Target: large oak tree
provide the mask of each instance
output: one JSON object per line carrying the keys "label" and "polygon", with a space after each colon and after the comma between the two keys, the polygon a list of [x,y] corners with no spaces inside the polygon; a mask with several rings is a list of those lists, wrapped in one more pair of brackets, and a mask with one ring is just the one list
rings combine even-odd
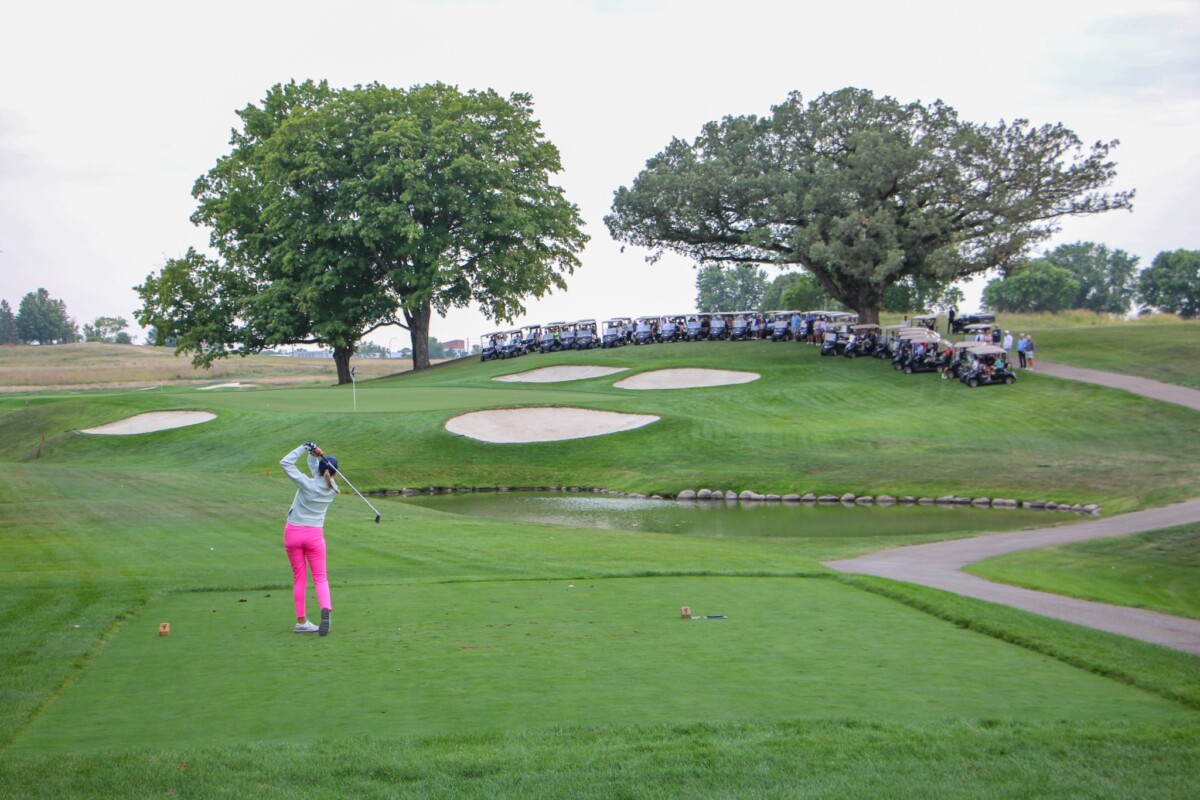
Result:
{"label": "large oak tree", "polygon": [[1103,192],[1115,177],[1115,165],[1108,156],[1117,141],[1084,147],[1076,135],[1061,125],[1032,126],[1025,120],[989,125],[966,122],[946,103],[905,103],[851,87],[806,102],[795,92],[768,117],[738,116],[707,123],[693,142],[676,139],[650,161],[629,187],[619,187],[606,223],[614,238],[651,249],[651,260],[670,250],[704,263],[798,264],[815,277],[831,296],[858,312],[864,321],[876,321],[887,288],[908,277],[942,284],[1008,264],[1053,233],[1060,218],[1129,207],[1134,192]]}
{"label": "large oak tree", "polygon": [[283,344],[318,343],[333,348],[340,383],[350,381],[349,361],[363,335],[383,326],[396,325],[410,330],[416,370],[427,367],[431,314],[476,303],[489,319],[508,320],[524,312],[523,299],[566,287],[564,277],[579,264],[576,254],[586,241],[578,210],[549,179],[562,168],[557,148],[543,137],[528,95],[501,96],[491,90],[463,92],[441,83],[399,90],[376,84],[339,90],[312,81],[274,86],[262,102],[239,111],[243,129],[232,132],[232,151],[196,182],[193,192],[199,203],[192,221],[210,227],[216,261],[190,250],[136,288],[144,302],[137,320],[171,338],[200,365],[233,353],[244,354]]}

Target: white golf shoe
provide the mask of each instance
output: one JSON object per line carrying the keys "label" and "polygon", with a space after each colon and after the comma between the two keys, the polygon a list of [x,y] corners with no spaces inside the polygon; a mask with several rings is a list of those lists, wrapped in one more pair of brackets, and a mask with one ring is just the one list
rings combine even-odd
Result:
{"label": "white golf shoe", "polygon": [[300,634],[315,633],[319,631],[318,626],[306,620],[304,623],[297,623],[294,629],[295,633]]}

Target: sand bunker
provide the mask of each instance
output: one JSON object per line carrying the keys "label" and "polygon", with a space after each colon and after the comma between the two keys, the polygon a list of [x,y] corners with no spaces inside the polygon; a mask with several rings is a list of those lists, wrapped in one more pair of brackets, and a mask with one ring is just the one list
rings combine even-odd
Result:
{"label": "sand bunker", "polygon": [[201,391],[222,389],[254,388],[254,384],[245,384],[238,382],[233,382],[201,387],[200,386],[197,390]]}
{"label": "sand bunker", "polygon": [[199,424],[215,419],[216,415],[210,412],[192,411],[168,411],[164,412],[150,412],[141,414],[101,426],[82,430],[83,433],[102,435],[128,435],[152,432]]}
{"label": "sand bunker", "polygon": [[567,365],[541,368],[519,373],[498,376],[493,380],[509,382],[532,382],[537,383],[560,382],[605,376],[624,371],[628,368],[614,368],[594,366],[573,366]]}
{"label": "sand bunker", "polygon": [[635,429],[657,421],[659,417],[651,415],[640,415],[575,408],[542,407],[532,408],[485,410],[467,413],[450,419],[444,427],[449,432],[492,443],[517,443],[555,441],[590,437]]}
{"label": "sand bunker", "polygon": [[729,385],[747,383],[758,379],[760,375],[752,372],[691,368],[680,368],[647,372],[632,376],[616,383],[615,387],[635,390],[697,388]]}

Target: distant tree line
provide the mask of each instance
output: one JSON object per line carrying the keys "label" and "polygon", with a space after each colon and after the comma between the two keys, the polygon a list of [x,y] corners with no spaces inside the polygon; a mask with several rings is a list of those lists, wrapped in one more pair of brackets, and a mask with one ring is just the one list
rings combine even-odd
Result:
{"label": "distant tree line", "polygon": [[0,299],[0,345],[31,344],[37,343],[42,345],[72,343],[79,341],[92,341],[125,344],[132,344],[132,338],[124,329],[130,324],[122,317],[97,317],[92,324],[84,324],[81,332],[74,319],[69,316],[64,301],[51,297],[46,289],[41,288],[27,294],[20,300],[16,313],[6,299]]}
{"label": "distant tree line", "polygon": [[[1136,307],[1142,314],[1156,310],[1193,319],[1200,311],[1200,251],[1179,250],[1160,253],[1149,268],[1138,270],[1139,257],[1095,242],[1078,242],[1059,246],[1037,258],[1018,260],[987,284],[981,300],[984,310],[1013,313],[1058,312],[1070,309],[1124,315]],[[829,309],[841,310],[846,307],[830,295],[815,277],[806,271],[788,272],[768,282],[765,270],[749,265],[725,266],[709,263],[697,269],[697,309],[703,312]],[[965,300],[962,291],[951,283],[919,276],[907,276],[889,286],[883,293],[882,310],[897,313],[936,312],[959,306]]]}

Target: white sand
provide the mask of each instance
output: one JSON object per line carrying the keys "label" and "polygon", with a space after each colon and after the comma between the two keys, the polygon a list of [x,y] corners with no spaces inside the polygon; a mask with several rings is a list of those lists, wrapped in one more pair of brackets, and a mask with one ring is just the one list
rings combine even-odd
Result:
{"label": "white sand", "polygon": [[606,376],[616,373],[626,371],[627,368],[613,368],[594,366],[573,366],[567,365],[541,368],[519,373],[497,376],[493,380],[508,382],[531,382],[538,383],[559,382]]}
{"label": "white sand", "polygon": [[238,382],[233,382],[231,383],[226,383],[208,386],[200,387],[197,390],[203,391],[208,390],[235,388],[252,388],[255,384],[245,384]]}
{"label": "white sand", "polygon": [[492,443],[519,443],[567,440],[614,433],[638,428],[656,421],[660,418],[653,415],[639,415],[575,408],[543,407],[475,411],[448,420],[445,427],[449,432]]}
{"label": "white sand", "polygon": [[166,411],[164,412],[148,412],[94,428],[84,429],[83,433],[102,435],[128,435],[152,432],[199,424],[215,419],[216,415],[209,412],[193,411]]}
{"label": "white sand", "polygon": [[760,378],[759,374],[751,372],[691,368],[681,368],[653,371],[635,375],[616,383],[615,387],[635,390],[697,388],[739,384],[751,382]]}

